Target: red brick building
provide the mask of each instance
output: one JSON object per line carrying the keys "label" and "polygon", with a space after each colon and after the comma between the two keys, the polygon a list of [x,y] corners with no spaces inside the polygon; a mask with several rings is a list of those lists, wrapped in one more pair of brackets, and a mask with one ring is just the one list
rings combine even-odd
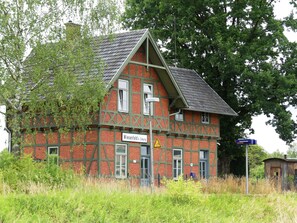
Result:
{"label": "red brick building", "polygon": [[100,106],[98,117],[87,133],[70,132],[63,134],[44,130],[55,126],[50,122],[46,125],[35,126],[41,130],[35,135],[26,137],[26,144],[24,149],[26,153],[32,153],[34,158],[44,160],[48,159],[49,155],[56,155],[60,165],[73,167],[77,170],[84,170],[88,175],[121,178],[133,177],[140,180],[142,185],[148,184],[150,175],[150,165],[151,159],[149,146],[150,142],[149,133],[149,106],[144,99],[151,97],[158,97],[160,101],[152,104],[152,120],[154,151],[154,172],[155,177],[159,174],[168,178],[175,178],[181,174],[194,176],[198,178],[206,178],[217,175],[217,142],[220,137],[220,130],[219,115],[237,115],[195,71],[191,70],[173,67],[168,67],[151,35],[148,30],[139,30],[115,35],[113,40],[105,39],[99,43],[94,42],[94,53],[103,59],[106,65],[104,72],[104,80],[109,90]]}

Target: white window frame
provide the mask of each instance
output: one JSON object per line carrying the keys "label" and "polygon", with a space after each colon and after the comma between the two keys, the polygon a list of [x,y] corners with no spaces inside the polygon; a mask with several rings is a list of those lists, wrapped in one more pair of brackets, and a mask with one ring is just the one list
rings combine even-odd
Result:
{"label": "white window frame", "polygon": [[[125,144],[116,144],[115,151],[115,177],[121,179],[127,178],[127,145]],[[123,147],[125,150],[125,152],[119,152],[116,150],[120,147]],[[117,173],[118,171],[119,169],[119,173]],[[119,164],[116,163],[120,162],[119,163]]]}
{"label": "white window frame", "polygon": [[[200,150],[199,153],[199,173],[200,179],[208,179],[209,173],[208,175],[209,169],[208,171],[209,161],[209,151],[207,150]],[[202,167],[204,164],[204,169],[202,169]]]}
{"label": "white window frame", "polygon": [[[172,164],[173,179],[177,180],[179,176],[183,174],[183,153],[182,149],[173,149],[173,166]],[[180,152],[180,155],[175,155],[175,152],[178,151]],[[176,166],[177,163],[180,163],[180,167]]]}
{"label": "white window frame", "polygon": [[181,112],[175,114],[175,120],[178,121],[184,121],[184,116],[183,111],[179,111]]}
{"label": "white window frame", "polygon": [[[152,84],[148,84],[144,83],[143,86],[143,114],[145,115],[149,115],[149,103],[146,102],[146,98],[150,98],[153,97],[153,86]],[[150,103],[151,107],[151,115],[153,115],[153,103]],[[147,91],[146,88],[150,88],[151,90],[152,91]]]}
{"label": "white window frame", "polygon": [[[128,113],[129,111],[129,81],[127,80],[122,79],[118,79],[118,111],[120,112],[124,112]],[[121,85],[126,85],[126,87],[125,87]],[[125,100],[126,97],[126,102]]]}
{"label": "white window frame", "polygon": [[202,112],[201,115],[201,123],[205,124],[209,124],[210,122],[210,114],[206,112]]}
{"label": "white window frame", "polygon": [[[58,165],[59,163],[59,147],[57,146],[49,146],[47,149],[47,160],[49,163],[51,158],[52,160],[51,155],[52,157],[55,156],[57,157],[56,163],[54,163]],[[57,150],[56,151],[56,153],[53,153],[49,152],[53,149]]]}

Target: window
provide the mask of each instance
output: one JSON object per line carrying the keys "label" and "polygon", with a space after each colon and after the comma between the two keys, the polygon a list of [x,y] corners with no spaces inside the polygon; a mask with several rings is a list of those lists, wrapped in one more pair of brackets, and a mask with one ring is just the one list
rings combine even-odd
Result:
{"label": "window", "polygon": [[209,124],[209,113],[202,112],[201,115],[201,122],[205,124]]}
{"label": "window", "polygon": [[59,163],[59,148],[57,147],[48,147],[47,153],[48,163],[53,164],[54,164],[58,165]]}
{"label": "window", "polygon": [[[146,104],[146,99],[149,98],[153,97],[153,86],[149,84],[144,84],[143,89],[143,114],[145,115],[149,115],[149,103],[147,103]],[[150,103],[151,104],[151,116],[153,113],[153,103]]]}
{"label": "window", "polygon": [[127,145],[123,144],[117,144],[116,146],[115,163],[115,177],[118,178],[126,178],[127,176]]}
{"label": "window", "polygon": [[118,111],[123,112],[129,112],[129,82],[126,80],[119,79],[118,82]]}
{"label": "window", "polygon": [[200,178],[203,179],[207,179],[208,177],[208,151],[202,150],[201,150],[199,154],[200,156],[200,160],[199,164],[200,170]]}
{"label": "window", "polygon": [[183,113],[181,110],[179,113],[175,114],[175,120],[178,121],[183,121]]}
{"label": "window", "polygon": [[173,178],[175,179],[179,178],[177,177],[182,174],[182,150],[180,149],[174,149],[173,152]]}

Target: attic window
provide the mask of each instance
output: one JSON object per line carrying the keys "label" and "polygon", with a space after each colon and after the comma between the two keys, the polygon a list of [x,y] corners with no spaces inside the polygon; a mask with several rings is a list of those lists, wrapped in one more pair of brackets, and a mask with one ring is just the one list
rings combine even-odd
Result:
{"label": "attic window", "polygon": [[204,124],[209,124],[209,119],[210,121],[209,117],[209,113],[203,112],[201,114],[201,122]]}
{"label": "attic window", "polygon": [[129,108],[128,104],[129,102],[128,98],[129,94],[129,82],[126,80],[119,79],[118,82],[118,111],[123,112],[129,112]]}
{"label": "attic window", "polygon": [[[145,115],[149,115],[149,105],[150,104],[146,103],[146,99],[149,98],[153,97],[153,85],[149,84],[144,84],[143,87],[143,114]],[[151,115],[153,115],[153,103],[149,103],[151,104]]]}

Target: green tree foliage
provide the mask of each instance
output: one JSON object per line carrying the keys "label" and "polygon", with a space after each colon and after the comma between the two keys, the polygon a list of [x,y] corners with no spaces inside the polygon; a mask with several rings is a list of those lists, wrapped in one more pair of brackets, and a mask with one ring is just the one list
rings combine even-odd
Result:
{"label": "green tree foliage", "polygon": [[[112,31],[118,17],[116,5],[116,0],[91,1],[87,0],[68,0],[64,1],[54,0],[5,0],[0,2],[0,104],[6,105],[7,109],[6,115],[16,143],[22,129],[30,130],[30,125],[43,123],[41,117],[51,116],[57,127],[69,128],[74,127],[85,127],[90,121],[90,113],[95,114],[98,109],[98,104],[106,91],[102,81],[102,63],[94,62],[92,46],[94,34],[107,34]],[[78,26],[69,22],[66,33],[64,23],[71,19],[82,25]],[[39,118],[36,113],[41,114]]]}
{"label": "green tree foliage", "polygon": [[262,164],[263,164],[263,160],[269,157],[269,155],[264,149],[264,148],[258,145],[253,145],[251,146],[250,146],[248,151],[249,161],[249,168],[251,169],[256,167]]}
{"label": "green tree foliage", "polygon": [[254,178],[260,179],[264,178],[264,164],[263,160],[269,157],[269,155],[264,149],[264,148],[258,145],[251,145],[249,148],[248,152],[249,158],[249,168],[250,176]]}
{"label": "green tree foliage", "polygon": [[134,29],[143,28],[150,28],[161,47],[165,49],[164,55],[168,62],[175,65],[195,69],[238,114],[238,118],[225,116],[221,118],[221,139],[219,150],[219,157],[221,172],[229,173],[231,161],[243,156],[244,150],[237,147],[234,142],[237,138],[244,136],[244,130],[249,129],[253,132],[251,128],[252,116],[264,113],[268,116],[273,115],[268,123],[275,127],[281,138],[289,143],[296,137],[297,129],[290,113],[287,109],[289,105],[296,107],[297,103],[297,69],[296,64],[297,43],[288,41],[283,32],[285,26],[290,26],[291,30],[296,30],[297,22],[293,15],[283,20],[276,19],[273,10],[274,0],[268,1],[257,0],[253,1],[215,0],[204,1],[156,0],[127,0],[123,20],[125,27]]}
{"label": "green tree foliage", "polygon": [[284,153],[279,150],[277,150],[275,151],[270,154],[269,153],[269,157],[274,158],[284,158]]}

